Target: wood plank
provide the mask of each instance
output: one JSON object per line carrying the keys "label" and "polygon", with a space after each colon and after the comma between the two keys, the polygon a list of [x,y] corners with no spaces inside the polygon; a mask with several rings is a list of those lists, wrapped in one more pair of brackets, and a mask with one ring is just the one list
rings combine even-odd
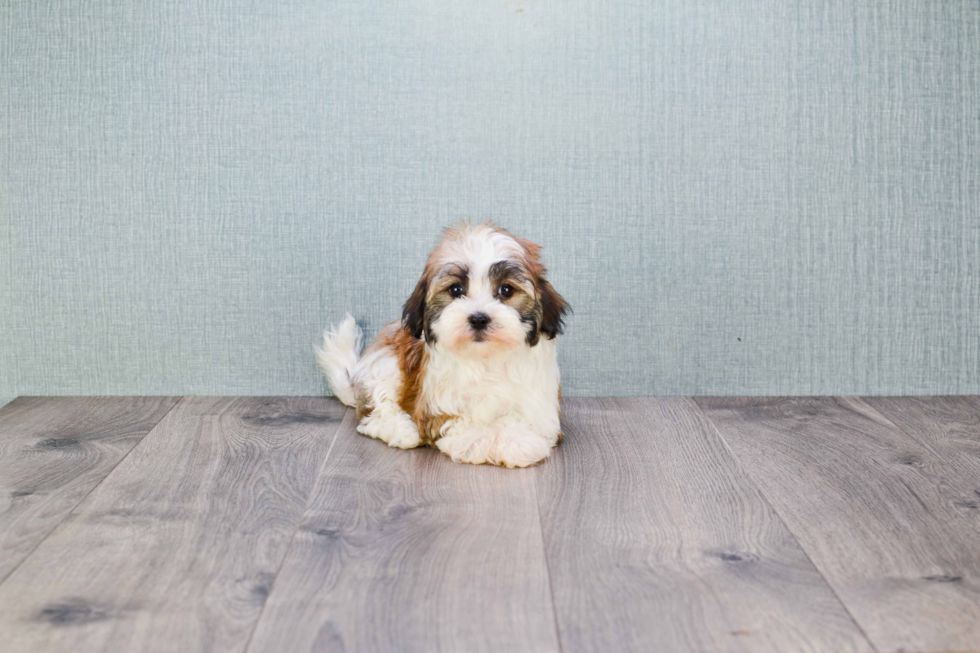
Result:
{"label": "wood plank", "polygon": [[872,648],[775,512],[737,464],[698,407],[689,398],[620,398],[616,399],[578,399],[563,401],[563,426],[566,438],[551,462],[536,469],[545,539],[563,652],[576,651],[829,651],[867,651]]}
{"label": "wood plank", "polygon": [[4,632],[4,653],[50,651],[243,651],[305,506],[308,496],[346,408],[331,398],[184,398],[79,507],[0,586],[0,632]]}
{"label": "wood plank", "polygon": [[179,400],[174,397],[21,397],[0,410],[0,584],[45,537],[46,537],[161,419]]}
{"label": "wood plank", "polygon": [[360,651],[554,651],[558,649],[536,504],[533,471],[457,464],[432,449],[397,450],[355,433],[353,416],[345,422],[256,630],[249,652]]}
{"label": "wood plank", "polygon": [[980,650],[980,524],[975,511],[963,511],[955,498],[969,496],[974,486],[963,482],[931,451],[860,402],[851,398],[745,399],[707,398],[697,399],[754,481],[758,484],[879,651]]}
{"label": "wood plank", "polygon": [[971,511],[975,518],[980,519],[980,396],[936,396],[932,397],[867,397],[862,399],[903,431],[934,453],[961,478],[973,484],[972,493],[954,499],[954,504],[965,511]]}

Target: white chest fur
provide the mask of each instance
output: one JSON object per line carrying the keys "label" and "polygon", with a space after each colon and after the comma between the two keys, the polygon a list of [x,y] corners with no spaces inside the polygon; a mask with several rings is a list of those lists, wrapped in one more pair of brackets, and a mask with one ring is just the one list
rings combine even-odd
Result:
{"label": "white chest fur", "polygon": [[429,356],[422,391],[422,400],[429,412],[460,416],[472,423],[488,424],[504,418],[515,419],[526,423],[533,430],[541,434],[559,431],[558,408],[559,373],[555,340],[542,339],[535,347],[521,346],[506,356],[496,356],[488,359],[459,357],[446,351],[438,345],[428,347]]}

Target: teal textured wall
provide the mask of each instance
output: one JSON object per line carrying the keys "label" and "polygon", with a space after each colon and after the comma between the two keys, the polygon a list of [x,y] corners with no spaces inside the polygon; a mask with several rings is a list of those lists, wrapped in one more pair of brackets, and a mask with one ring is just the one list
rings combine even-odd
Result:
{"label": "teal textured wall", "polygon": [[441,227],[460,218],[493,219],[543,245],[554,283],[576,309],[560,347],[567,395],[656,394],[980,393],[980,2],[947,0],[853,1],[736,0],[367,2],[79,1],[4,2],[0,20],[0,394],[319,394],[326,390],[314,367],[311,346],[323,326],[351,311],[370,333],[397,316]]}

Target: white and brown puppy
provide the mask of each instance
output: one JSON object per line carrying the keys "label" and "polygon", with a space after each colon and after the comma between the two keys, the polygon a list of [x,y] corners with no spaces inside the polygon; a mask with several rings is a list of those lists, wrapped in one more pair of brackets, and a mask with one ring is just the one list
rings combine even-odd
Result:
{"label": "white and brown puppy", "polygon": [[402,449],[431,444],[458,462],[524,467],[545,459],[562,436],[560,429],[560,385],[555,338],[561,332],[568,305],[545,278],[545,269],[539,261],[539,246],[490,224],[450,228],[428,259],[424,273],[404,307],[402,320],[387,325],[360,358],[362,335],[350,314],[336,329],[327,331],[316,355],[334,393],[345,404],[357,407],[358,431]]}

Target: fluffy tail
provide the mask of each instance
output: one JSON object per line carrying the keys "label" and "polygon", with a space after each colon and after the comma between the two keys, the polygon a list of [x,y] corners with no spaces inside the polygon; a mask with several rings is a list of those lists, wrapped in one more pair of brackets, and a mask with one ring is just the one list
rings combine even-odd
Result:
{"label": "fluffy tail", "polygon": [[324,331],[322,347],[316,347],[316,359],[328,381],[329,387],[341,402],[349,406],[356,406],[350,375],[359,357],[363,336],[353,317],[348,313],[343,321],[334,330],[328,329]]}

